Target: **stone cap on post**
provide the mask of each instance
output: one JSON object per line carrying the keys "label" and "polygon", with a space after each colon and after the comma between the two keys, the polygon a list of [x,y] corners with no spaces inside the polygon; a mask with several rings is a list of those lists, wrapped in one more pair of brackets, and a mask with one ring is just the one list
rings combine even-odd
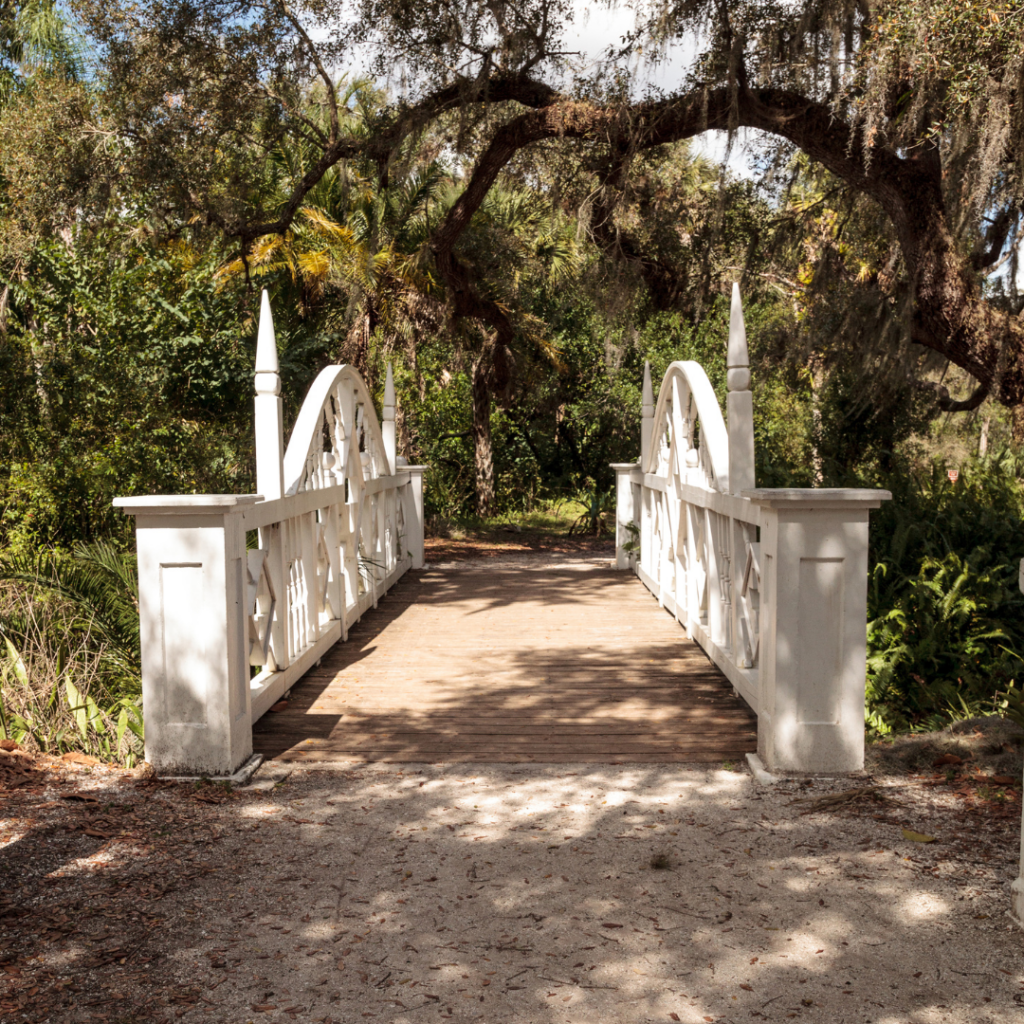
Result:
{"label": "stone cap on post", "polygon": [[227,512],[242,505],[253,505],[264,500],[262,495],[141,495],[136,498],[115,498],[113,505],[126,515],[155,514],[193,513],[207,509],[211,512]]}
{"label": "stone cap on post", "polygon": [[869,509],[880,507],[882,502],[893,498],[889,490],[868,488],[757,488],[743,490],[740,495],[756,504],[772,508],[788,507],[795,509],[858,507]]}
{"label": "stone cap on post", "polygon": [[264,500],[263,496],[258,494],[235,495],[229,494],[202,494],[198,495],[156,495],[117,497],[111,503],[128,515],[174,515],[221,514],[255,504]]}

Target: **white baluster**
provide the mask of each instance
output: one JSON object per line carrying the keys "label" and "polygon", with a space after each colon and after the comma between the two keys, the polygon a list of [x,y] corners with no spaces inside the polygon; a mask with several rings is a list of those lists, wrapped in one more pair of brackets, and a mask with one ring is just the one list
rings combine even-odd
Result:
{"label": "white baluster", "polygon": [[396,434],[396,402],[392,366],[389,362],[387,367],[381,428],[382,437],[387,466],[386,472],[392,474],[396,472],[397,443]]}
{"label": "white baluster", "polygon": [[649,472],[649,458],[652,444],[654,421],[654,401],[649,362],[645,362],[642,395],[641,453],[641,467],[644,472]]}

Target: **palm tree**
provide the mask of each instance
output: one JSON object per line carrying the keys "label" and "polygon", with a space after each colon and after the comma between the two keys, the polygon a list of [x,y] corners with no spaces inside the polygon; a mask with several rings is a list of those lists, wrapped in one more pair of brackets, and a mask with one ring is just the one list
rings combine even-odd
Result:
{"label": "palm tree", "polygon": [[[74,609],[77,623],[102,649],[102,662],[116,680],[130,689],[138,689],[141,680],[140,655],[138,579],[134,555],[125,554],[112,544],[103,541],[78,546],[71,556],[50,551],[27,555],[9,554],[0,561],[0,583],[16,584],[38,595],[51,595],[66,602]],[[0,618],[0,635],[18,631]]]}
{"label": "palm tree", "polygon": [[55,0],[0,0],[0,109],[4,106],[33,72],[41,70],[74,79],[82,78],[83,58],[83,46],[61,16]]}
{"label": "palm tree", "polygon": [[307,202],[292,228],[284,235],[265,236],[257,240],[247,257],[235,259],[220,271],[226,277],[249,272],[255,276],[276,275],[285,270],[300,287],[307,310],[323,306],[329,294],[343,295],[346,333],[345,356],[365,377],[368,369],[371,340],[378,329],[393,335],[400,333],[410,305],[418,299],[440,300],[440,291],[429,265],[427,249],[430,204],[437,201],[445,179],[438,164],[431,164],[401,180],[379,187],[372,178],[360,176],[343,167],[344,182],[329,182],[323,190],[325,203]]}
{"label": "palm tree", "polygon": [[[447,330],[455,344],[470,354],[477,509],[482,516],[492,514],[495,495],[490,419],[494,395],[507,400],[517,355],[480,321],[458,322],[445,311],[447,297],[432,263],[431,233],[459,198],[461,186],[436,158],[418,166],[412,149],[396,158],[414,166],[401,176],[375,165],[340,162],[320,180],[287,233],[258,238],[249,252],[224,266],[221,275],[278,275],[284,270],[301,290],[303,305],[342,317],[345,337],[343,356],[366,377],[374,337],[387,344],[406,336],[414,350],[417,323],[426,315],[433,327]],[[569,224],[555,217],[534,192],[510,182],[494,186],[459,241],[458,257],[480,291],[510,314],[516,326],[516,345],[542,352],[557,363],[557,354],[547,340],[543,322],[523,309],[524,284],[542,274],[554,284],[574,274],[580,265],[579,250]],[[372,117],[381,97],[366,81],[339,85],[339,109],[347,111],[353,132]],[[281,197],[291,194],[290,183],[302,176],[313,153],[295,145],[281,149],[277,163]],[[322,107],[310,96],[309,118],[321,116]]]}

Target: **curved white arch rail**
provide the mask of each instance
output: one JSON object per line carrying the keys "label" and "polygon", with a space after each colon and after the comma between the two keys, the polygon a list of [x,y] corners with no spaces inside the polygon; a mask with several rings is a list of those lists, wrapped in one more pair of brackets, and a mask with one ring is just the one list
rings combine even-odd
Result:
{"label": "curved white arch rail", "polygon": [[[371,398],[358,372],[348,365],[332,365],[323,369],[311,385],[295,423],[284,457],[283,467],[285,495],[328,486],[341,480],[343,466],[354,466],[358,458],[363,462],[362,468],[356,476],[375,479],[393,472]],[[389,367],[388,389],[393,393]]]}
{"label": "curved white arch rail", "polygon": [[753,408],[744,324],[738,289],[734,286],[727,361],[727,424],[705,370],[696,362],[674,362],[666,371],[655,407],[648,366],[644,378],[640,462],[617,465],[617,566],[633,570],[658,601],[702,647],[758,716],[758,756],[772,769],[811,772],[851,772],[863,767],[868,511],[890,496],[886,491],[841,489],[759,489],[755,487]]}
{"label": "curved white arch rail", "polygon": [[703,367],[695,361],[678,361],[671,363],[665,374],[654,415],[652,436],[658,443],[651,447],[643,471],[661,476],[694,469],[709,488],[724,493],[729,493],[729,437],[717,398]]}
{"label": "curved white arch rail", "polygon": [[285,450],[276,344],[268,297],[264,291],[256,356],[255,409],[257,495],[182,495],[116,499],[114,504],[136,517],[139,565],[143,692],[146,723],[146,759],[163,775],[231,774],[252,755],[252,724],[286,693],[406,571],[423,565],[422,466],[397,465],[394,384],[388,367],[383,422],[379,422],[369,393],[359,374],[349,366],[328,366],[317,376],[306,397]]}

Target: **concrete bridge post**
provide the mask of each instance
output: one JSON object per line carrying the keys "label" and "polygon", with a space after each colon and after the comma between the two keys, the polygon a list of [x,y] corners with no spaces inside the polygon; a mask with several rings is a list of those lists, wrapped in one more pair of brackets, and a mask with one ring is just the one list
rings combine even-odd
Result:
{"label": "concrete bridge post", "polygon": [[869,512],[890,496],[888,492],[870,489],[753,489],[742,494],[763,511],[760,540],[760,597],[763,613],[759,667],[758,754],[770,770],[822,773],[847,773],[863,769]]}
{"label": "concrete bridge post", "polygon": [[227,775],[237,770],[252,754],[248,621],[246,602],[246,537],[242,514],[261,500],[258,495],[178,495],[117,498],[114,505],[135,518],[138,561],[143,695],[145,722],[145,758],[163,775]]}

